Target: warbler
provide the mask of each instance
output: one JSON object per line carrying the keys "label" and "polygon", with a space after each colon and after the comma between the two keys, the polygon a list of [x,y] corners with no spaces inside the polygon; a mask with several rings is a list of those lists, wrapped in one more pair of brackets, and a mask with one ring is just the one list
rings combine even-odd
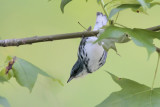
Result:
{"label": "warbler", "polygon": [[[67,82],[67,83],[71,81],[74,78],[82,77],[83,76],[90,73],[94,72],[104,65],[106,61],[107,53],[103,48],[102,46],[97,43],[92,43],[94,42],[98,39],[97,38],[96,36],[91,36],[93,37],[83,37],[80,43],[78,51],[78,59],[74,65],[71,71],[70,76]],[[99,30],[99,29],[107,24],[107,20],[106,16],[99,12],[97,12],[96,23],[93,30]]]}

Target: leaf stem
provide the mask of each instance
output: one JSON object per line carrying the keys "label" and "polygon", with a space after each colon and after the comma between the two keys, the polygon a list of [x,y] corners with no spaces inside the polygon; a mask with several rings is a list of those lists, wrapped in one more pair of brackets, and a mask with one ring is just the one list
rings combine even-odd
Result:
{"label": "leaf stem", "polygon": [[114,22],[116,23],[117,20],[119,15],[119,11]]}
{"label": "leaf stem", "polygon": [[156,68],[153,80],[151,90],[153,90],[154,85],[156,77],[158,70],[159,61],[160,57],[160,53],[158,53],[158,58]]}
{"label": "leaf stem", "polygon": [[125,28],[129,28],[123,25],[118,23],[113,23],[115,24]]}
{"label": "leaf stem", "polygon": [[103,0],[101,0],[101,2],[100,3],[103,10],[106,16],[108,21],[109,21],[109,24],[111,24],[111,20],[110,20],[107,12],[104,6],[104,4]]}

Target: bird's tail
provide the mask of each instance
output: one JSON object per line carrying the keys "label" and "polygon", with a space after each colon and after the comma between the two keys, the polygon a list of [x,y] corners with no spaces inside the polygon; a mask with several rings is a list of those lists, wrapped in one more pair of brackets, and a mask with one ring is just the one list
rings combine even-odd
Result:
{"label": "bird's tail", "polygon": [[102,14],[104,13],[98,12],[97,13],[96,23],[93,30],[98,30],[102,27],[106,25],[108,20],[107,21],[107,17],[104,15]]}

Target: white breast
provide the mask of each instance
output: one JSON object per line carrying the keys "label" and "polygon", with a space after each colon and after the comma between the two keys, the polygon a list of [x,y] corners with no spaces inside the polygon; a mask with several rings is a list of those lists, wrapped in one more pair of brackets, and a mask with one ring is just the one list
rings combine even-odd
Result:
{"label": "white breast", "polygon": [[88,67],[90,68],[91,72],[92,72],[96,71],[99,67],[99,61],[103,54],[104,50],[102,46],[97,43],[93,44],[94,41],[97,40],[97,37],[89,37],[87,40],[87,42],[85,46],[85,49],[88,56],[90,60],[89,59]]}

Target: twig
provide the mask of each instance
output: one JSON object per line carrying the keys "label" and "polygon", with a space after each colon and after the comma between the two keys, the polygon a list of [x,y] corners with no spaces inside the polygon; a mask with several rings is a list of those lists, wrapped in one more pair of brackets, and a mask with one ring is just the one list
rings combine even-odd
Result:
{"label": "twig", "polygon": [[109,24],[111,24],[111,19],[110,21],[109,16],[107,10],[105,9],[105,5],[103,0],[101,0],[101,2],[100,3],[103,10],[106,16],[108,21],[109,21]]}
{"label": "twig", "polygon": [[[86,27],[84,27],[79,21],[78,23],[81,27],[87,31],[88,31]],[[91,31],[90,29],[89,31]]]}
{"label": "twig", "polygon": [[160,54],[158,52],[158,58],[156,67],[154,76],[151,88],[151,90],[153,90],[156,77],[158,70],[159,61],[160,57]]}
{"label": "twig", "polygon": [[127,27],[121,24],[115,22],[114,24],[118,25],[122,27],[127,28]]}
{"label": "twig", "polygon": [[115,20],[114,22],[115,24],[117,20],[119,15],[119,12],[118,12]]}

